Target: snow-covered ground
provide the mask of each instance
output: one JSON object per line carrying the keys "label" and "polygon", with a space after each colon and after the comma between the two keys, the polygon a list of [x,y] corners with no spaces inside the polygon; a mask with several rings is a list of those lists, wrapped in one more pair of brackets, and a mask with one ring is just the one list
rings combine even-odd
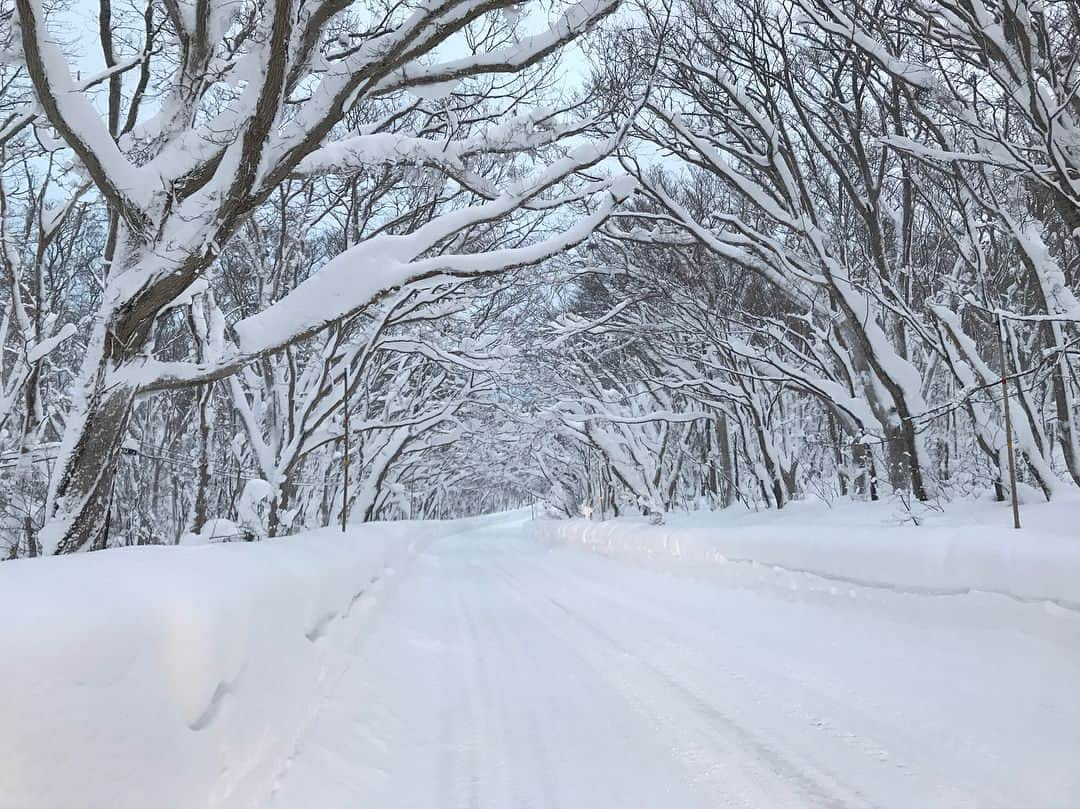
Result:
{"label": "snow-covered ground", "polygon": [[[0,607],[27,620],[0,629],[8,698],[0,702],[0,806],[23,809],[149,806],[189,807],[574,809],[682,807],[949,809],[1075,809],[1080,803],[1080,641],[1079,582],[1042,578],[1039,542],[1069,565],[1068,506],[1028,514],[1034,529],[999,537],[980,523],[1007,514],[983,505],[929,527],[942,539],[956,531],[937,590],[909,580],[915,558],[930,559],[917,530],[885,525],[870,510],[804,507],[788,516],[698,515],[655,527],[628,522],[599,544],[596,526],[507,518],[469,523],[358,528],[347,540],[330,533],[253,546],[109,552],[67,559],[0,565]],[[982,588],[951,586],[974,569],[979,537],[995,552],[1027,561],[1026,587],[1055,587],[1052,599]],[[797,528],[807,540],[832,540],[833,550],[797,564],[727,563],[737,542],[771,556]],[[838,569],[805,572],[831,558],[834,569],[860,537],[882,554],[873,582]],[[649,534],[667,537],[660,552],[641,551]],[[710,542],[729,544],[709,555],[685,553]]]}
{"label": "snow-covered ground", "polygon": [[[1039,502],[1022,507],[1023,529],[1014,530],[1009,504],[986,501],[957,501],[938,511],[920,506],[913,513],[893,503],[847,502],[832,506],[817,500],[794,502],[781,511],[748,512],[736,506],[721,512],[678,513],[667,515],[663,525],[653,525],[642,516],[605,520],[537,520],[532,530],[543,541],[584,547],[606,555],[713,571],[719,565],[766,565],[794,574],[816,574],[802,579],[807,586],[853,583],[933,595],[959,594],[971,591],[1004,595],[1023,601],[1047,601],[1080,611],[1080,499],[1065,499],[1051,503]],[[729,575],[740,581],[746,572],[732,570]]]}
{"label": "snow-covered ground", "polygon": [[129,809],[257,806],[318,703],[353,659],[351,650],[367,614],[396,586],[397,575],[428,542],[477,521],[373,524],[353,527],[347,537],[330,528],[284,540],[189,547],[139,547],[68,556],[10,561],[0,564],[0,635],[0,808],[5,809]]}
{"label": "snow-covered ground", "polygon": [[984,595],[925,596],[857,586],[806,588],[790,574],[770,568],[737,567],[738,579],[719,579],[624,563],[576,550],[538,545],[527,526],[496,526],[442,540],[419,558],[408,582],[362,644],[358,658],[300,743],[270,805],[278,809],[353,807],[573,807],[752,807],[759,809],[834,807],[1075,809],[1080,802],[1080,616],[1061,608]]}

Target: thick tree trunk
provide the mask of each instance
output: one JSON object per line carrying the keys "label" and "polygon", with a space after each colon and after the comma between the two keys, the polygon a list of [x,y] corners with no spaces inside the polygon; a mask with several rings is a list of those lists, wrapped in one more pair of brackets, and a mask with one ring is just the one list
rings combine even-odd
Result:
{"label": "thick tree trunk", "polygon": [[[131,260],[116,259],[126,270],[111,277],[104,293],[106,300],[122,300],[101,316],[87,350],[82,371],[83,406],[80,413],[73,414],[67,426],[61,456],[55,469],[42,545],[56,554],[105,547],[108,533],[108,518],[116,469],[138,388],[136,382],[117,373],[127,362],[141,355],[151,341],[153,327],[162,311],[199,276],[213,258],[209,253],[190,255],[163,265],[156,257],[144,268],[136,257],[154,256],[154,245],[127,245],[117,252]],[[144,285],[127,298],[122,292],[132,275],[145,276]]]}
{"label": "thick tree trunk", "polygon": [[836,419],[830,411],[827,416],[828,422],[830,439],[833,445],[834,455],[834,462],[836,469],[840,494],[845,497],[849,494],[848,475],[840,433],[837,427]]}
{"label": "thick tree trunk", "polygon": [[64,459],[52,504],[50,517],[42,533],[42,544],[46,552],[67,553],[83,549],[99,549],[105,547],[115,473],[135,396],[135,389],[131,384],[120,383],[109,386],[101,383],[87,402],[80,425],[68,428],[79,431],[72,447]]}
{"label": "thick tree trunk", "polygon": [[1077,432],[1073,414],[1072,399],[1068,388],[1069,380],[1064,371],[1069,370],[1066,356],[1062,355],[1054,365],[1051,376],[1056,417],[1060,435],[1062,452],[1069,475],[1075,484],[1080,486],[1080,449],[1078,449]]}
{"label": "thick tree trunk", "polygon": [[208,519],[208,496],[210,481],[209,463],[210,465],[212,419],[210,406],[213,393],[213,384],[207,383],[199,387],[197,408],[198,414],[198,448],[195,493],[189,530],[200,534]]}
{"label": "thick tree trunk", "polygon": [[726,416],[722,415],[717,419],[717,428],[718,452],[720,460],[720,488],[721,496],[720,503],[723,508],[729,507],[735,500],[732,469],[732,451],[728,424]]}
{"label": "thick tree trunk", "polygon": [[295,486],[288,483],[289,478],[293,475],[294,470],[291,465],[281,476],[282,482],[272,498],[267,522],[268,526],[268,536],[272,538],[281,535],[283,531],[291,530],[291,525],[283,525],[282,517],[292,505],[295,492]]}
{"label": "thick tree trunk", "polygon": [[914,425],[912,413],[903,388],[887,371],[887,366],[875,353],[875,347],[856,315],[839,291],[836,296],[846,317],[846,344],[851,352],[853,363],[866,377],[862,386],[863,392],[886,438],[885,459],[889,481],[895,490],[910,491],[921,502],[930,498],[923,471],[924,466],[921,449]]}
{"label": "thick tree trunk", "polygon": [[270,508],[267,519],[267,535],[272,538],[277,536],[280,529],[280,516],[281,506],[279,497],[276,494],[271,500]]}
{"label": "thick tree trunk", "polygon": [[789,468],[784,468],[781,464],[780,469],[781,477],[789,500],[797,498],[800,496],[797,485],[797,477],[798,461],[794,460]]}
{"label": "thick tree trunk", "polygon": [[[908,437],[902,425],[894,425],[885,432],[885,462],[887,467],[886,471],[890,485],[894,491],[909,491],[913,489],[912,482],[912,476],[917,473],[912,463],[908,448]],[[917,495],[918,500],[926,499]]]}
{"label": "thick tree trunk", "polygon": [[754,426],[758,447],[768,481],[762,481],[762,487],[767,502],[771,501],[772,505],[778,510],[784,508],[788,501],[788,492],[785,486],[781,465],[772,453],[769,442],[762,424],[758,422]]}
{"label": "thick tree trunk", "polygon": [[871,447],[861,441],[857,441],[852,444],[852,454],[854,465],[862,470],[856,478],[855,490],[858,495],[869,496],[871,501],[877,501],[879,497],[877,486],[876,468]]}

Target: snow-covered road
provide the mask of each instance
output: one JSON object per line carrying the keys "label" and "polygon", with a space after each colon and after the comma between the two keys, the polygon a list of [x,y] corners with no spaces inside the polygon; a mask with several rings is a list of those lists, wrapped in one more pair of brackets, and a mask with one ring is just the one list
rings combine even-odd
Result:
{"label": "snow-covered road", "polygon": [[724,807],[768,809],[834,807],[1076,809],[1080,803],[1080,616],[1053,606],[1014,603],[997,596],[920,596],[845,587],[808,592],[777,572],[750,568],[714,579],[676,570],[647,569],[576,550],[547,548],[531,539],[526,526],[508,523],[441,539],[419,556],[369,618],[348,671],[331,691],[280,774],[270,805],[278,809],[373,807],[381,809],[603,809]]}

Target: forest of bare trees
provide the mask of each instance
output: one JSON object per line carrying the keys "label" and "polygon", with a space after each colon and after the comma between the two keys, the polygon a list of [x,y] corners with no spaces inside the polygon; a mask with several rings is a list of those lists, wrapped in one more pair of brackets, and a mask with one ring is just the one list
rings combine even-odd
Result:
{"label": "forest of bare trees", "polygon": [[[911,510],[978,496],[1055,498],[1080,485],[1077,358],[1080,314],[1080,4],[1074,0],[591,0],[544,2],[504,0],[104,0],[85,6],[40,0],[0,0],[0,237],[0,555],[11,558],[137,544],[267,537],[340,521],[458,516],[537,503],[560,515],[662,514],[685,508],[778,508],[798,498],[884,500]],[[1005,411],[1009,411],[1017,484],[1010,483]]]}

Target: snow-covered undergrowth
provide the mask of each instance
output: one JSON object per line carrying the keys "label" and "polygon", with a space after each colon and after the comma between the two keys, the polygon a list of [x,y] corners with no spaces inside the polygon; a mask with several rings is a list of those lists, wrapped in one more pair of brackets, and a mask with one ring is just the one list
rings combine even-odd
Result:
{"label": "snow-covered undergrowth", "polygon": [[935,594],[952,594],[972,591],[999,594],[1026,601],[1046,601],[1080,611],[1080,500],[1030,505],[1023,507],[1023,529],[1014,531],[1008,506],[984,501],[949,503],[942,512],[921,511],[916,526],[889,503],[843,503],[830,507],[818,501],[794,502],[783,510],[752,513],[733,507],[724,511],[669,514],[662,525],[651,525],[645,518],[627,517],[604,521],[575,520],[537,520],[532,524],[536,537],[549,543],[581,546],[608,555],[637,560],[677,559],[685,563],[758,565],[850,584]]}
{"label": "snow-covered undergrowth", "polygon": [[138,547],[72,556],[11,561],[0,565],[0,643],[4,696],[0,701],[0,806],[4,809],[126,809],[253,806],[267,795],[298,734],[317,709],[321,697],[345,669],[364,622],[358,618],[377,601],[375,594],[432,539],[475,525],[475,520],[371,524],[351,528],[347,536],[329,528],[282,540],[192,547]]}

